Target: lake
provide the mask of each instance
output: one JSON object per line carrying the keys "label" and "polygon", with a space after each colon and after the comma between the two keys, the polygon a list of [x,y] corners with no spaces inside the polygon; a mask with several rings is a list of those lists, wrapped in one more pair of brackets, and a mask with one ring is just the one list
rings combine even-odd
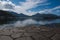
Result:
{"label": "lake", "polygon": [[58,23],[60,23],[60,19],[48,20],[44,20],[32,19],[21,19],[17,20],[13,20],[9,21],[10,20],[5,21],[7,20],[3,21],[0,21],[0,29],[8,28],[19,27],[24,27],[29,25],[33,25],[37,26],[49,24]]}

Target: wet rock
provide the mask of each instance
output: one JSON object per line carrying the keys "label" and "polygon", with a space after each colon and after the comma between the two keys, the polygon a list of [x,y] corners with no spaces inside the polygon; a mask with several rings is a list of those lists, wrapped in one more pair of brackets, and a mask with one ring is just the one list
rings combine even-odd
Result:
{"label": "wet rock", "polygon": [[22,33],[14,33],[10,36],[13,38],[17,38],[22,36]]}
{"label": "wet rock", "polygon": [[2,36],[1,35],[0,40],[14,40],[8,36]]}
{"label": "wet rock", "polygon": [[12,31],[8,30],[4,29],[6,30],[0,30],[0,35],[11,35],[12,33]]}
{"label": "wet rock", "polygon": [[28,37],[32,35],[28,35],[30,34],[25,32],[22,36],[25,36]]}
{"label": "wet rock", "polygon": [[48,38],[41,35],[38,35],[38,34],[31,37],[35,40],[52,40]]}
{"label": "wet rock", "polygon": [[40,26],[40,31],[51,31],[53,29],[48,27],[43,26],[41,28]]}
{"label": "wet rock", "polygon": [[55,35],[50,39],[56,40],[60,40],[60,34],[57,34]]}
{"label": "wet rock", "polygon": [[16,40],[32,40],[32,38],[30,37],[24,37],[15,39]]}
{"label": "wet rock", "polygon": [[54,32],[50,31],[42,31],[38,34],[45,36],[46,37],[50,37],[55,34]]}
{"label": "wet rock", "polygon": [[18,33],[25,32],[25,30],[23,30],[16,28],[14,28],[10,30],[14,33]]}
{"label": "wet rock", "polygon": [[18,28],[6,29],[0,30],[0,40],[13,40],[11,39],[16,40],[60,40],[60,29],[53,28],[41,27],[26,27],[28,28],[24,27],[24,29],[22,26],[22,30],[20,27]]}
{"label": "wet rock", "polygon": [[40,32],[40,28],[36,27],[29,27],[24,29],[26,30],[24,31],[31,33],[36,32]]}
{"label": "wet rock", "polygon": [[55,28],[54,31],[55,33],[60,34],[60,28]]}

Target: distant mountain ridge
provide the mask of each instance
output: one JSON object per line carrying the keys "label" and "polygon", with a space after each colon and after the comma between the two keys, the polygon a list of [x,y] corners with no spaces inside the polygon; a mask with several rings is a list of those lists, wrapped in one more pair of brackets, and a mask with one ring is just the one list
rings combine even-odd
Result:
{"label": "distant mountain ridge", "polygon": [[21,13],[17,15],[20,17],[30,17],[27,15],[23,15],[25,14]]}
{"label": "distant mountain ridge", "polygon": [[0,16],[9,16],[14,17],[12,16],[16,17],[14,16],[18,14],[14,12],[6,11],[0,10]]}
{"label": "distant mountain ridge", "polygon": [[8,11],[6,11],[0,10],[0,18],[2,16],[6,18],[10,17],[14,18],[12,17],[24,17],[28,18],[26,17],[31,18],[36,18],[34,17],[38,18],[49,19],[53,19],[58,18],[58,16],[54,14],[42,14],[38,13],[34,15],[31,16],[25,15],[22,13],[18,14],[14,12]]}
{"label": "distant mountain ridge", "polygon": [[54,14],[42,14],[38,13],[34,15],[31,17],[36,17],[42,19],[53,19],[58,18],[58,16]]}

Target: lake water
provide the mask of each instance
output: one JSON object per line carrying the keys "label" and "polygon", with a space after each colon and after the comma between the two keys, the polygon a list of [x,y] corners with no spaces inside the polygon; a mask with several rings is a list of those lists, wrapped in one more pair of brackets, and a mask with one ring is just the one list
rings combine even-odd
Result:
{"label": "lake water", "polygon": [[17,27],[23,27],[29,25],[34,25],[38,26],[43,25],[56,23],[60,23],[60,19],[48,20],[44,20],[32,19],[21,19],[23,20],[18,19],[20,20],[15,20],[7,21],[9,20],[5,21],[0,21],[0,29],[6,28]]}

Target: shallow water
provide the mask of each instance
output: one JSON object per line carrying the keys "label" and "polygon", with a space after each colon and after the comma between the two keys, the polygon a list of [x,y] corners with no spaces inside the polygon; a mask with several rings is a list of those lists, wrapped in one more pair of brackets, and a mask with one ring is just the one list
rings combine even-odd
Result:
{"label": "shallow water", "polygon": [[6,28],[19,27],[23,27],[29,25],[34,25],[38,26],[43,25],[56,23],[60,23],[60,19],[48,20],[40,20],[36,19],[38,20],[34,19],[24,19],[22,20],[18,19],[20,20],[15,20],[7,21],[9,20],[5,21],[0,21],[0,29]]}

